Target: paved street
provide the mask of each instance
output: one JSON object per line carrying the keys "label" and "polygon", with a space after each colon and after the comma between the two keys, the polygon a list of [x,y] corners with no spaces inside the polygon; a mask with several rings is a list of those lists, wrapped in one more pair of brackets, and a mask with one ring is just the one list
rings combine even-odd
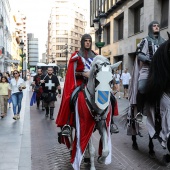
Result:
{"label": "paved street", "polygon": [[[29,89],[29,82],[26,91],[25,89],[24,93],[23,105],[21,113],[21,119],[18,121],[14,121],[12,118],[12,109],[8,109],[8,116],[0,121],[0,145],[1,143],[0,152],[0,170],[67,170],[71,170],[72,168],[69,162],[69,152],[64,145],[59,145],[57,141],[57,134],[60,130],[56,126],[55,121],[51,121],[49,118],[45,118],[45,111],[40,110],[36,109],[36,106],[29,107],[30,97],[32,93]],[[120,132],[112,135],[112,163],[109,165],[103,165],[96,163],[96,170],[104,170],[144,170],[154,169],[163,170],[168,170],[170,167],[165,167],[161,165],[161,159],[163,155],[167,153],[167,151],[162,149],[160,145],[156,140],[154,141],[156,154],[157,158],[153,159],[149,158],[148,153],[148,135],[143,122],[141,131],[144,136],[143,138],[138,137],[139,151],[132,150],[132,145],[131,138],[126,135],[126,131],[124,127],[120,122],[120,118],[123,111],[128,105],[128,100],[121,98],[123,99],[118,99],[119,110],[120,114],[119,116],[115,118],[115,122],[118,124]],[[97,151],[99,136],[96,131],[94,135],[94,140],[96,151]],[[55,118],[57,115],[58,110],[60,103],[60,99],[57,100],[55,111]],[[87,170],[89,169],[88,165],[82,164],[81,169]],[[97,154],[95,159],[97,160]]]}

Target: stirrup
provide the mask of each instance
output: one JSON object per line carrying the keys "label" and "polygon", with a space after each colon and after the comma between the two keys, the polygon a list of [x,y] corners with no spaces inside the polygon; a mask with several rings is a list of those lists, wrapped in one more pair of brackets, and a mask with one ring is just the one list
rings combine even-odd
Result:
{"label": "stirrup", "polygon": [[142,123],[143,118],[143,114],[141,112],[137,113],[137,115],[135,117],[135,121],[139,123]]}
{"label": "stirrup", "polygon": [[71,135],[71,129],[70,125],[67,124],[63,126],[61,132],[62,136],[66,136],[70,137]]}

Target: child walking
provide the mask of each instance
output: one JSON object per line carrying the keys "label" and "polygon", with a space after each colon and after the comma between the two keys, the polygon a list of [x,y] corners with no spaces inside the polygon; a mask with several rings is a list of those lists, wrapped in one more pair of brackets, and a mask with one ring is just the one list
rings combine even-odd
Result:
{"label": "child walking", "polygon": [[7,107],[9,95],[9,85],[7,77],[3,76],[2,77],[0,83],[0,98],[1,112],[1,118],[4,118],[6,116],[7,112]]}

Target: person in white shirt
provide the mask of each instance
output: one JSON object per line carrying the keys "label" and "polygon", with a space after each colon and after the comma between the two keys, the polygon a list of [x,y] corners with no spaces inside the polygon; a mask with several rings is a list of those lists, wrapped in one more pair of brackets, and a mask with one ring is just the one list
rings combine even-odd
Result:
{"label": "person in white shirt", "polygon": [[[13,74],[14,78],[12,78],[10,83],[10,87],[9,87],[11,91],[11,97],[13,108],[14,117],[12,118],[15,120],[20,119],[21,103],[22,102],[23,94],[22,90],[26,88],[24,80],[21,78],[20,77],[19,71],[15,70],[14,69]],[[17,107],[18,105],[18,109],[17,111]]]}
{"label": "person in white shirt", "polygon": [[124,90],[124,96],[122,97],[127,98],[128,98],[128,92],[129,84],[131,77],[130,72],[129,74],[127,67],[124,71],[124,73],[122,73],[121,78],[121,84],[123,84]]}
{"label": "person in white shirt", "polygon": [[117,93],[118,91],[119,99],[121,98],[120,95],[120,77],[119,70],[116,70],[116,71],[113,77],[114,77],[115,81],[115,86]]}

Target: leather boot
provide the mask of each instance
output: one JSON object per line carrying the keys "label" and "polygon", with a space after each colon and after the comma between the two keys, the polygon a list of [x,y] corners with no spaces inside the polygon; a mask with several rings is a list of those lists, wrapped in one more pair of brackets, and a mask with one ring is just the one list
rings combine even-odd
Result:
{"label": "leather boot", "polygon": [[53,120],[54,120],[53,114],[54,112],[54,108],[50,108],[50,119]]}
{"label": "leather boot", "polygon": [[49,113],[49,107],[45,107],[46,111],[46,115],[44,116],[48,117]]}

